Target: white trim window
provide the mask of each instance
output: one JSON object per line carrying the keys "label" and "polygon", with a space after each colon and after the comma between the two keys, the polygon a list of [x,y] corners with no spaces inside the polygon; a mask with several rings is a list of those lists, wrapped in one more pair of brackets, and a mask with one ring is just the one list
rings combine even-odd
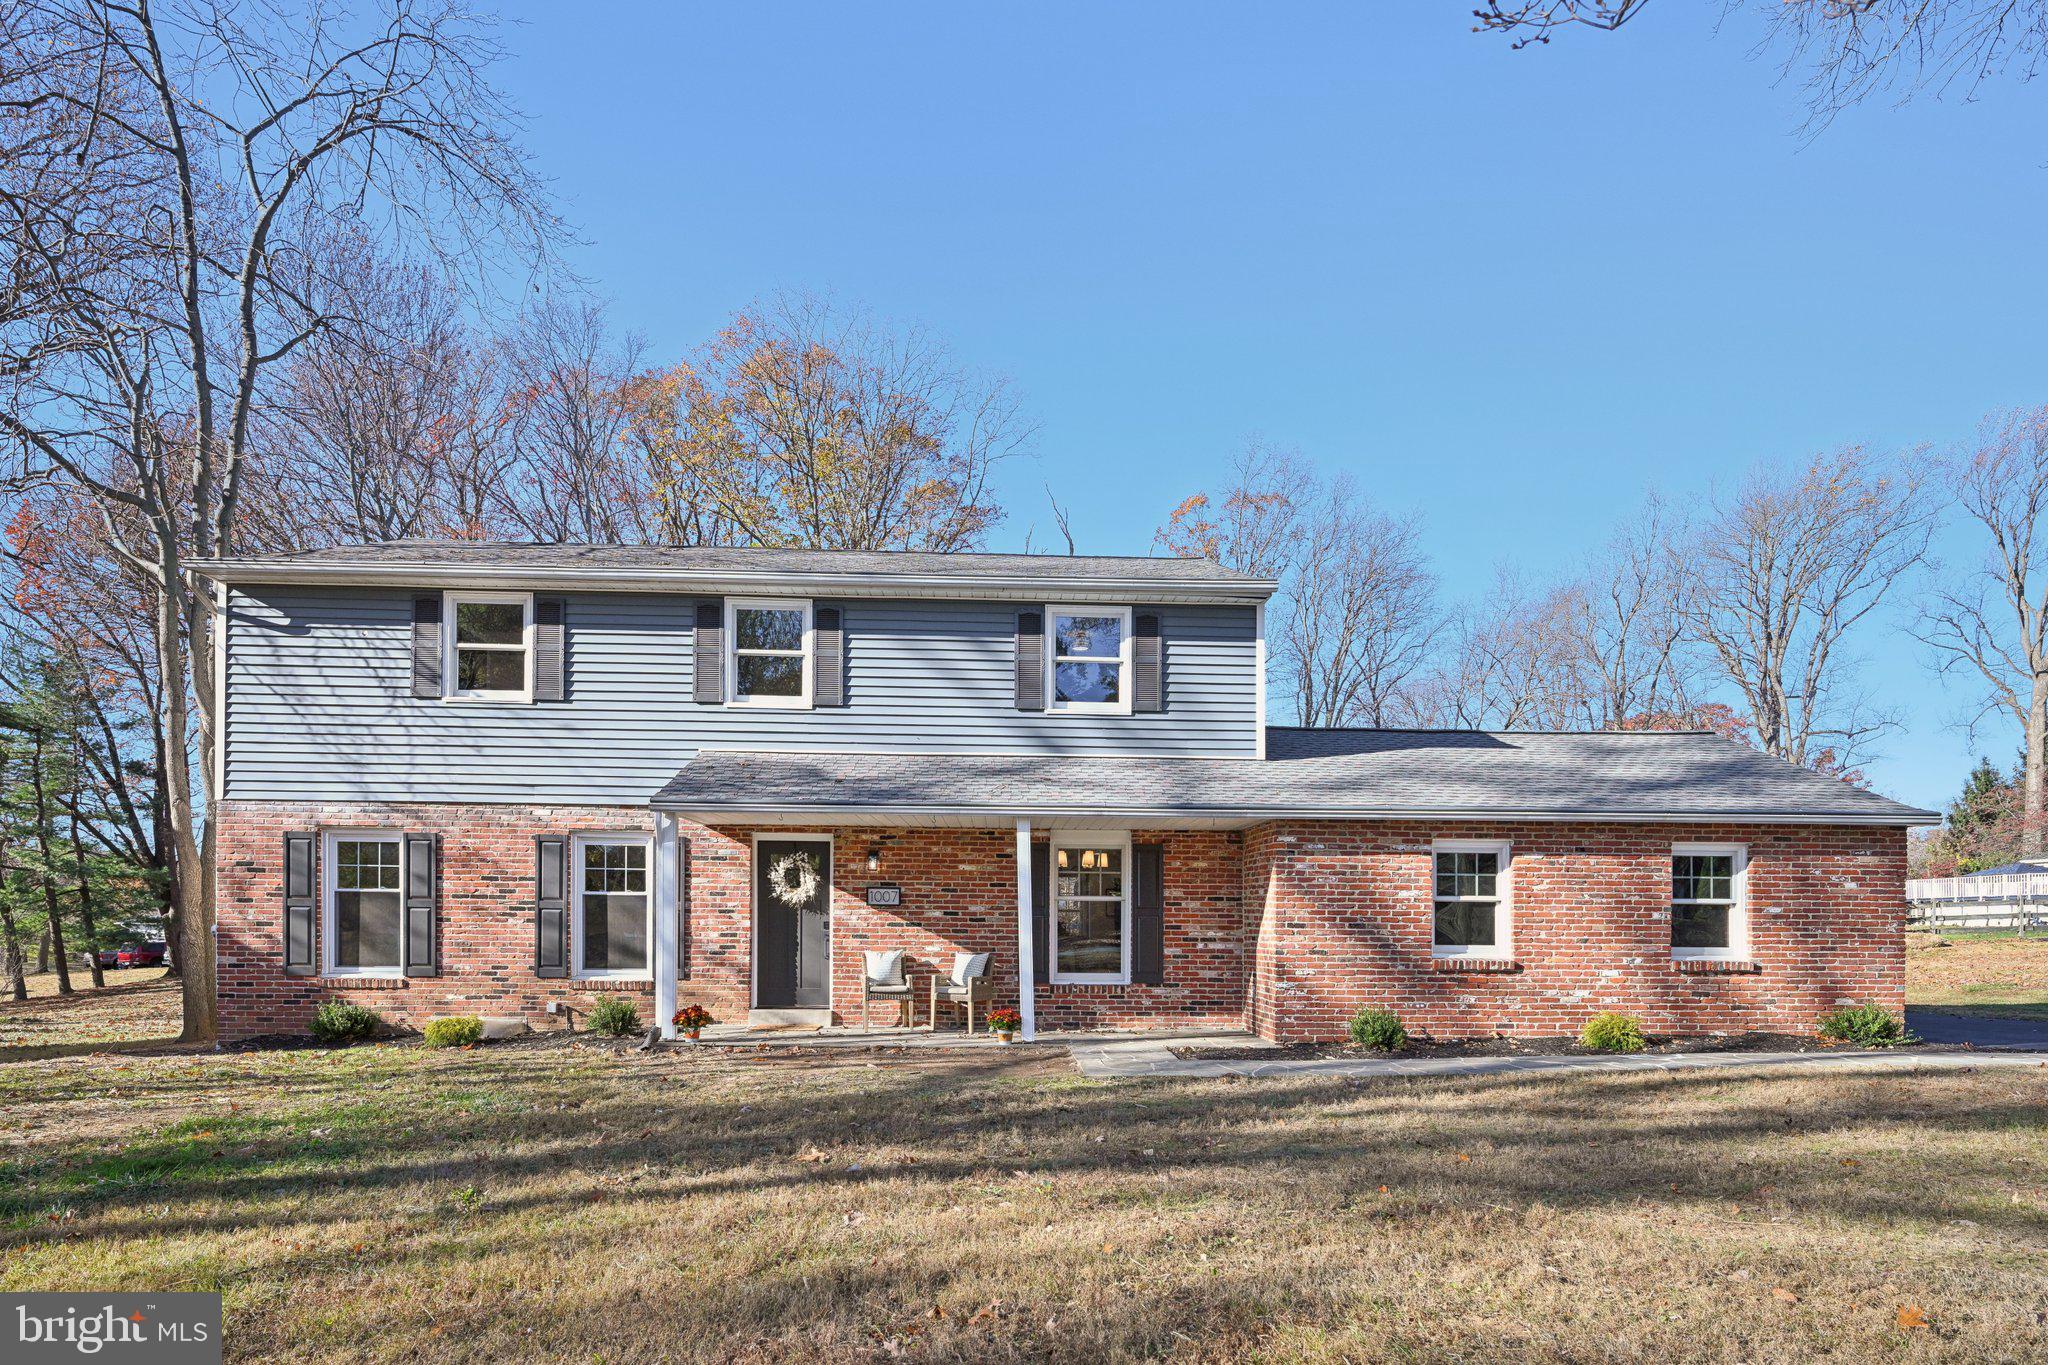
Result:
{"label": "white trim window", "polygon": [[447,680],[446,694],[450,699],[492,701],[531,701],[533,674],[533,596],[528,592],[444,592],[444,675]]}
{"label": "white trim window", "polygon": [[1432,845],[1433,883],[1433,954],[1438,957],[1512,958],[1511,845],[1505,841],[1439,840]]}
{"label": "white trim window", "polygon": [[573,976],[582,979],[650,980],[653,915],[651,839],[641,835],[579,836],[574,842],[574,908],[572,918]]}
{"label": "white trim window", "polygon": [[404,856],[402,835],[387,831],[335,831],[325,834],[322,860],[323,894],[323,974],[330,976],[403,976]]}
{"label": "white trim window", "polygon": [[1048,710],[1057,712],[1131,715],[1132,653],[1132,610],[1127,607],[1049,605],[1046,609],[1047,632],[1045,693]]}
{"label": "white trim window", "polygon": [[812,706],[814,675],[814,627],[812,603],[806,599],[728,598],[726,605],[726,683],[730,705],[765,708],[806,709]]}
{"label": "white trim window", "polygon": [[1681,844],[1673,846],[1671,858],[1671,938],[1673,959],[1739,960],[1747,956],[1746,871],[1746,846],[1735,844]]}
{"label": "white trim window", "polygon": [[1051,984],[1127,984],[1130,977],[1131,923],[1131,845],[1128,833],[1065,832],[1055,835],[1051,847],[1050,930]]}

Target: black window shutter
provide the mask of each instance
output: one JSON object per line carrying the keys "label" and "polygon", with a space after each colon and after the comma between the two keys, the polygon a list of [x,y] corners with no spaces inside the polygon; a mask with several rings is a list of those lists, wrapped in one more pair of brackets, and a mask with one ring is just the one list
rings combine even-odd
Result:
{"label": "black window shutter", "polygon": [[566,697],[566,602],[559,598],[537,598],[534,605],[535,644],[533,701],[538,702],[561,702]]}
{"label": "black window shutter", "polygon": [[814,619],[815,649],[814,704],[819,707],[842,707],[846,706],[844,639],[841,608],[835,607],[818,607]]}
{"label": "black window shutter", "polygon": [[1139,984],[1160,985],[1164,980],[1163,941],[1163,845],[1137,843],[1133,848],[1134,892],[1132,906],[1132,982]]}
{"label": "black window shutter", "polygon": [[1133,713],[1158,713],[1163,711],[1163,678],[1160,618],[1156,612],[1141,612],[1134,616],[1134,661]]}
{"label": "black window shutter", "polygon": [[1048,844],[1034,844],[1031,850],[1033,953],[1035,981],[1041,985],[1049,983],[1051,972],[1050,939],[1051,868],[1050,849]]}
{"label": "black window shutter", "polygon": [[438,838],[434,834],[415,834],[405,835],[406,894],[405,899],[404,974],[409,977],[432,977],[438,975],[436,919],[438,875]]}
{"label": "black window shutter", "polygon": [[442,661],[442,601],[439,595],[414,597],[412,635],[412,694],[415,698],[438,699],[443,696]]}
{"label": "black window shutter", "polygon": [[541,836],[536,838],[536,942],[535,975],[544,978],[560,978],[569,976],[568,839],[562,836]]}
{"label": "black window shutter", "polygon": [[693,658],[693,700],[699,704],[718,705],[724,702],[724,599],[711,599],[698,602],[696,609]]}
{"label": "black window shutter", "polygon": [[1042,711],[1046,708],[1044,673],[1044,653],[1043,614],[1037,611],[1019,611],[1016,620],[1015,651],[1015,708],[1020,711]]}
{"label": "black window shutter", "polygon": [[284,842],[284,896],[283,939],[285,971],[290,976],[311,976],[317,974],[315,927],[317,908],[317,887],[315,861],[315,835],[311,833],[287,833]]}

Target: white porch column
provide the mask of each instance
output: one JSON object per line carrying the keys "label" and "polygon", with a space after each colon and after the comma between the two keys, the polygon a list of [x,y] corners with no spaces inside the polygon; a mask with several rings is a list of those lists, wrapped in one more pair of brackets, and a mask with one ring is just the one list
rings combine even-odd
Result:
{"label": "white porch column", "polygon": [[678,822],[673,814],[657,813],[653,872],[655,929],[652,962],[655,1021],[664,1039],[674,1040],[677,1031],[673,1022],[677,1007],[677,983],[679,964],[679,921],[680,853]]}
{"label": "white porch column", "polygon": [[1019,817],[1016,822],[1016,844],[1020,1014],[1022,1039],[1029,1041],[1035,1038],[1035,1001],[1036,967],[1034,960],[1032,861],[1031,854],[1031,825],[1029,819]]}

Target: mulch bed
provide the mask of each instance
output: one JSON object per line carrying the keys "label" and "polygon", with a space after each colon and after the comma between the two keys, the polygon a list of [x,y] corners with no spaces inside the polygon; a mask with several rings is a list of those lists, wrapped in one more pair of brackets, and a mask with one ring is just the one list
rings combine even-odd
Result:
{"label": "mulch bed", "polygon": [[[1809,1036],[1758,1032],[1735,1035],[1654,1039],[1642,1054],[1614,1054],[1586,1047],[1570,1036],[1434,1040],[1411,1038],[1406,1046],[1391,1053],[1344,1043],[1302,1043],[1264,1047],[1241,1046],[1223,1047],[1175,1046],[1170,1051],[1183,1060],[1249,1060],[1253,1061],[1415,1059],[1506,1056],[1569,1056],[1664,1055],[1715,1052],[1827,1052],[1844,1050],[1842,1046]],[[1971,1050],[1966,1047],[1906,1046],[1891,1051],[1914,1052]]]}

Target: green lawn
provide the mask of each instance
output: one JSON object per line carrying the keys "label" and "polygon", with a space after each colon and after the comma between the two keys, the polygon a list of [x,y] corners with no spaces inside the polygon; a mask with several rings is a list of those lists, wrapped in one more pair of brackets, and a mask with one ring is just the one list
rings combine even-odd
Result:
{"label": "green lawn", "polygon": [[1938,935],[1909,935],[1907,990],[1909,1003],[1960,1013],[2002,1017],[2048,1019],[2048,935],[1990,931],[1945,931]]}
{"label": "green lawn", "polygon": [[2048,1358],[2048,1075],[2029,1070],[1867,1075],[1767,1072],[1378,1083],[1331,1081],[1082,1082],[1061,1056],[1030,1048],[966,1058],[838,1054],[772,1059],[708,1052],[619,1057],[570,1047],[490,1047],[451,1053],[385,1045],[337,1052],[74,1058],[0,1065],[0,1289],[221,1288],[233,1360],[921,1360],[2022,1359]]}

